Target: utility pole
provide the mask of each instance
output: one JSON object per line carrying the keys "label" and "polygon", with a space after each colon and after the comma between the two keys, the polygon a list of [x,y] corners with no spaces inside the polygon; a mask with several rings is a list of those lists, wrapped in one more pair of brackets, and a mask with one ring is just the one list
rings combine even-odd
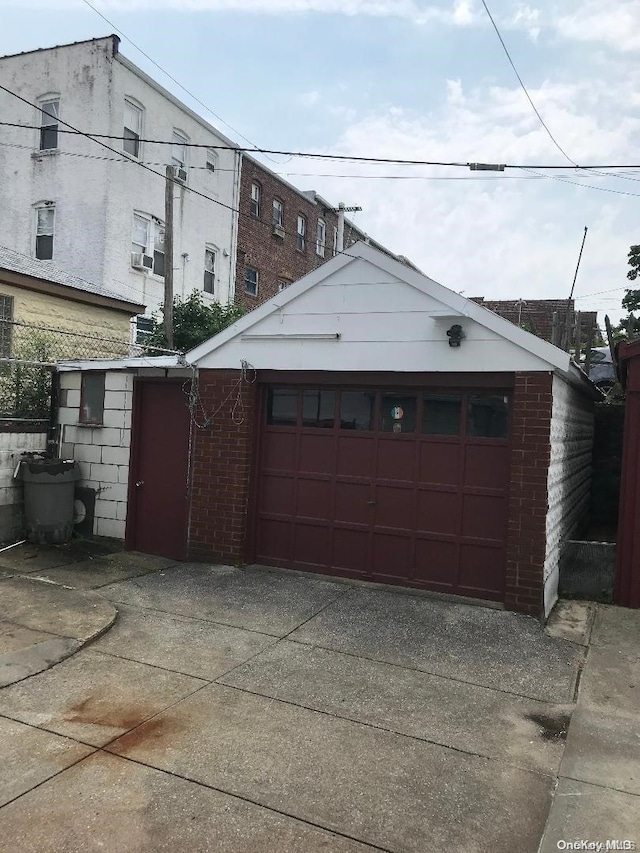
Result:
{"label": "utility pole", "polygon": [[570,347],[570,331],[569,327],[571,308],[571,303],[577,278],[582,256],[587,235],[588,227],[585,226],[584,233],[575,272],[567,305],[565,319],[564,329],[562,335],[562,348],[568,352]]}
{"label": "utility pole", "polygon": [[346,207],[344,202],[339,202],[338,208],[334,210],[338,215],[337,253],[343,252],[344,246],[344,228],[345,212],[358,212],[362,210],[362,207],[356,206]]}
{"label": "utility pole", "polygon": [[165,251],[164,300],[163,313],[166,345],[168,349],[174,349],[173,326],[173,213],[174,191],[174,169],[172,165],[167,165],[166,170],[165,197]]}

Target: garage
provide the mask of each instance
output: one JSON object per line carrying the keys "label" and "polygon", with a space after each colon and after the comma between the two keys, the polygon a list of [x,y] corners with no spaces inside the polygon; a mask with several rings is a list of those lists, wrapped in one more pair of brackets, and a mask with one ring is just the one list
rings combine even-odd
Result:
{"label": "garage", "polygon": [[192,559],[300,570],[471,597],[541,617],[549,613],[557,598],[560,553],[563,541],[579,528],[589,508],[593,407],[598,391],[567,353],[436,282],[403,261],[361,242],[331,259],[186,355],[196,378],[187,554]]}
{"label": "garage", "polygon": [[509,390],[505,387],[489,389],[351,387],[344,386],[302,387],[276,384],[262,389],[261,432],[255,530],[255,560],[264,564],[419,587],[501,601],[504,593],[509,474]]}

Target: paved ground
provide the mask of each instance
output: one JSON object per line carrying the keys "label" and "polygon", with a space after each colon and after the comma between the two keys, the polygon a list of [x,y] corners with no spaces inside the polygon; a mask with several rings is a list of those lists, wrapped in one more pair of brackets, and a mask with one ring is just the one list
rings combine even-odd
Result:
{"label": "paved ground", "polygon": [[[120,555],[37,569],[41,577],[78,588],[96,587],[118,609],[118,621],[106,635],[53,668],[0,691],[0,852],[66,853],[102,850],[244,853],[363,853],[367,850],[484,853],[535,853],[543,833],[561,765],[570,767],[563,743],[585,650],[577,628],[571,641],[544,633],[534,620],[513,614],[291,573],[182,564],[151,572],[147,557]],[[631,754],[625,784],[638,784]],[[560,785],[577,784],[568,770]],[[607,690],[597,676],[590,690]]]}

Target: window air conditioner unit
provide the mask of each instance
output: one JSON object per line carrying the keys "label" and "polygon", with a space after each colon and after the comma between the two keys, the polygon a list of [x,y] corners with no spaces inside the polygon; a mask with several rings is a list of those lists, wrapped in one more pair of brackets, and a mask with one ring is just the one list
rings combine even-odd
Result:
{"label": "window air conditioner unit", "polygon": [[134,269],[145,270],[153,270],[153,257],[142,253],[131,253],[131,265]]}
{"label": "window air conditioner unit", "polygon": [[186,169],[178,167],[174,167],[174,177],[177,182],[183,184],[187,184],[188,173]]}
{"label": "window air conditioner unit", "polygon": [[274,224],[272,231],[273,235],[283,240],[285,236],[285,230],[282,225]]}

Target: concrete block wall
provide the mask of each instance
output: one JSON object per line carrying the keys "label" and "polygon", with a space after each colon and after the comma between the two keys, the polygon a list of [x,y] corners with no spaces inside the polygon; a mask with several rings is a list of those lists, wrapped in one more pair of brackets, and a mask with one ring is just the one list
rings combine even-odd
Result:
{"label": "concrete block wall", "polygon": [[23,487],[21,482],[13,479],[13,475],[17,464],[25,453],[33,453],[45,451],[47,444],[47,432],[30,432],[0,431],[0,542],[10,542],[22,537],[24,531],[23,516]]}
{"label": "concrete block wall", "polygon": [[547,482],[548,504],[546,519],[546,550],[544,566],[544,600],[545,616],[549,613],[558,597],[559,570],[562,543],[571,537],[589,512],[592,452],[594,429],[594,403],[585,395],[559,377],[553,376],[553,399],[550,434],[550,459]]}
{"label": "concrete block wall", "polygon": [[133,391],[133,374],[125,371],[112,371],[105,374],[105,393],[103,425],[94,427],[79,424],[81,371],[60,373],[60,389],[66,393],[66,405],[59,410],[59,422],[61,426],[61,455],[65,458],[73,458],[78,462],[82,475],[81,485],[94,490],[96,495],[93,534],[101,536],[124,539],[126,522],[131,435],[131,418]]}

